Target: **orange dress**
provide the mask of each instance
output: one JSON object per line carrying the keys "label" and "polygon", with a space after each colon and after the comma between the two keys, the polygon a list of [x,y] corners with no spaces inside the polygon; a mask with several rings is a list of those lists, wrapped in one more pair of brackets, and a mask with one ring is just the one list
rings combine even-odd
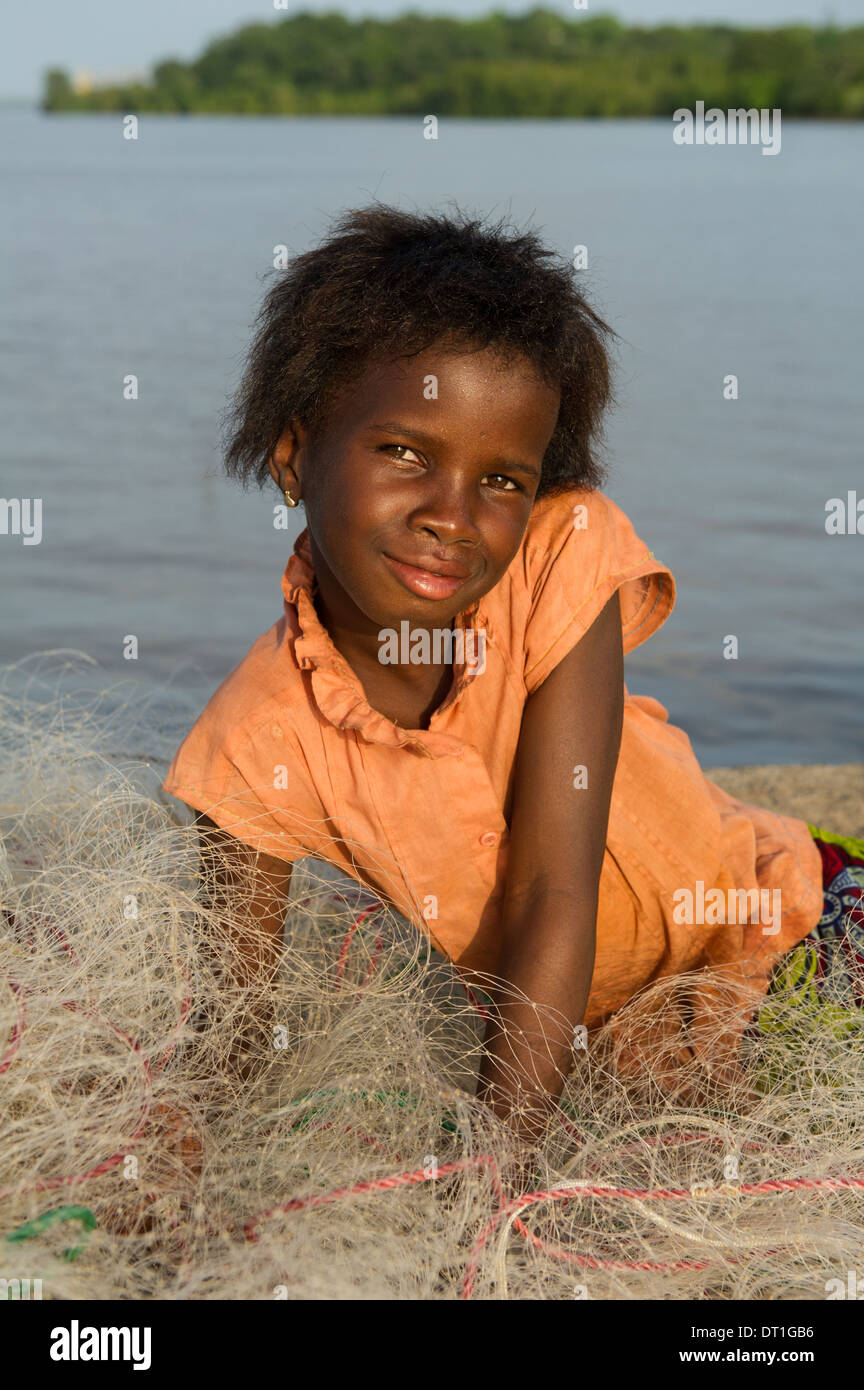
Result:
{"label": "orange dress", "polygon": [[[676,587],[671,573],[645,546],[620,508],[601,492],[573,489],[536,502],[518,552],[499,583],[454,621],[485,655],[478,667],[455,661],[453,685],[425,731],[401,728],[369,706],[359,680],[319,621],[312,598],[315,582],[306,530],[299,536],[282,578],[283,614],[218,688],[174,757],[163,787],[251,846],[291,862],[306,856],[325,859],[389,900],[462,969],[496,973],[514,764],[524,703],[587,630],[616,589],[620,595],[625,654],[645,641],[672,612]],[[656,699],[625,694],[622,742],[614,783],[599,896],[596,961],[584,1023],[595,1028],[652,980],[709,965],[720,967],[756,997],[765,991],[775,958],[811,932],[822,912],[821,860],[805,823],[738,802],[704,777],[686,736]],[[764,920],[733,922],[704,911],[705,922],[681,923],[681,889],[698,905],[713,890],[781,890],[780,930],[763,930]]]}

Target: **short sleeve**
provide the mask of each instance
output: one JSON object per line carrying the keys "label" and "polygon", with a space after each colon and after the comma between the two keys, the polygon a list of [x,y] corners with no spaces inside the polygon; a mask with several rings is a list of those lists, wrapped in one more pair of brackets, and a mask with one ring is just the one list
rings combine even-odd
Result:
{"label": "short sleeve", "polygon": [[530,696],[587,631],[614,593],[619,590],[624,652],[632,651],[654,633],[671,613],[675,600],[675,581],[669,569],[646,547],[621,509],[600,491],[573,489],[535,504],[525,544],[525,580],[530,597],[525,636],[524,682]]}
{"label": "short sleeve", "polygon": [[233,748],[230,738],[221,739],[218,725],[206,709],[177,750],[162,786],[165,791],[207,815],[217,826],[263,853],[294,863],[309,853],[299,832],[299,818],[292,813],[297,801],[292,792],[292,758],[280,725],[266,726]]}

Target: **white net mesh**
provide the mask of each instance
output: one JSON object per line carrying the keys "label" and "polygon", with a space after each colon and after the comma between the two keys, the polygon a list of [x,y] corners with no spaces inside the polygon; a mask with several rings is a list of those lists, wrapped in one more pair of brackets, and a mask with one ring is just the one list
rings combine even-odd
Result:
{"label": "white net mesh", "polygon": [[[483,1000],[399,918],[305,860],[296,872],[278,973],[263,999],[225,985],[232,912],[243,905],[244,885],[216,909],[202,897],[198,837],[158,791],[164,767],[112,752],[112,742],[141,738],[140,714],[100,712],[99,701],[69,701],[41,678],[22,691],[0,690],[0,1277],[42,1277],[45,1298],[465,1298],[804,1299],[825,1297],[826,1282],[864,1263],[864,1041],[857,1012],[836,998],[821,1008],[802,1007],[791,981],[763,1013],[764,1031],[748,1043],[747,1067],[718,1083],[697,1061],[644,1037],[649,1009],[661,996],[673,1011],[686,980],[660,981],[623,1011],[579,1053],[539,1159],[527,1178],[520,1144],[473,1092],[484,1043]],[[737,1005],[718,977],[714,1024],[721,1035]],[[248,1042],[244,1079],[226,1062],[239,1032]],[[626,1076],[615,1066],[622,1049],[640,1048],[641,1069]]]}

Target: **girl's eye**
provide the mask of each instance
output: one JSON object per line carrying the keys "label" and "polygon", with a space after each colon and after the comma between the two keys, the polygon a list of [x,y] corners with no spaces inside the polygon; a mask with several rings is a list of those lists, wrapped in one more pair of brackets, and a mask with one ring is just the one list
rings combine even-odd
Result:
{"label": "girl's eye", "polygon": [[421,461],[415,451],[408,446],[391,444],[382,446],[382,450],[389,453],[397,453],[400,459],[405,459],[407,455],[413,455],[413,460],[419,462]]}
{"label": "girl's eye", "polygon": [[[417,452],[408,446],[397,444],[386,444],[379,446],[380,451],[396,456],[398,460],[422,463],[423,459]],[[497,487],[493,490],[504,491],[525,491],[522,486],[506,475],[500,474],[487,475],[487,479],[499,479],[509,486],[503,487]]]}

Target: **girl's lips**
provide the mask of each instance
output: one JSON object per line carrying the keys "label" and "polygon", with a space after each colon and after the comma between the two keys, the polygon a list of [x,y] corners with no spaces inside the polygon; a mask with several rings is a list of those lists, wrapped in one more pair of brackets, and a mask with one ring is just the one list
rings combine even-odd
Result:
{"label": "girl's lips", "polygon": [[384,553],[383,558],[397,578],[412,592],[420,596],[438,600],[449,598],[466,582],[464,577],[446,577],[423,570],[396,560]]}

